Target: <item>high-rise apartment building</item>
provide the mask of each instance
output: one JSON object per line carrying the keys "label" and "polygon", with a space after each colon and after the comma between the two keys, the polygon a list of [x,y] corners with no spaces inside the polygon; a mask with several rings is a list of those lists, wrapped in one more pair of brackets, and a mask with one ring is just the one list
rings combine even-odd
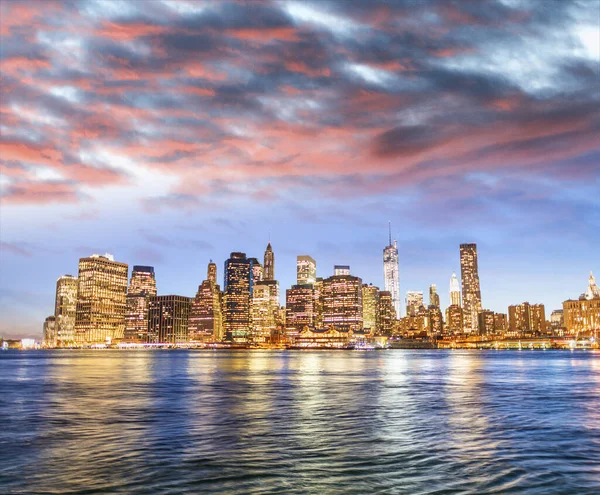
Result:
{"label": "high-rise apartment building", "polygon": [[547,329],[546,329],[545,306],[542,304],[533,304],[530,306],[531,316],[531,328],[534,333],[541,334],[545,334]]}
{"label": "high-rise apartment building", "polygon": [[51,315],[46,318],[44,322],[43,329],[43,340],[44,346],[52,348],[57,346],[57,342],[56,321],[55,316]]}
{"label": "high-rise apartment building", "polygon": [[150,266],[141,266],[135,265],[133,268],[126,299],[126,310],[124,339],[133,342],[149,342],[148,337],[148,301],[151,296],[155,296],[157,292],[154,268]]}
{"label": "high-rise apartment building", "polygon": [[248,341],[248,335],[250,328],[250,310],[253,287],[253,262],[246,257],[245,253],[237,252],[233,252],[225,262],[224,269],[224,287],[223,306],[224,328],[227,339],[235,342],[244,343]]}
{"label": "high-rise apartment building", "polygon": [[149,296],[148,323],[148,336],[149,342],[168,343],[174,344],[188,342],[188,330],[189,316],[191,309],[192,299],[188,297],[176,295]]}
{"label": "high-rise apartment building", "polygon": [[545,309],[543,304],[531,304],[525,302],[521,304],[509,306],[508,311],[508,315],[509,331],[515,333],[524,333],[543,334],[546,332]]}
{"label": "high-rise apartment building", "polygon": [[124,338],[128,268],[127,264],[114,261],[113,255],[99,255],[95,254],[87,258],[81,258],[79,263],[78,289],[75,328],[75,340],[80,343],[86,343],[90,344],[110,342]]}
{"label": "high-rise apartment building", "polygon": [[379,330],[383,335],[390,336],[396,331],[396,311],[394,307],[392,294],[388,291],[380,291],[379,296]]}
{"label": "high-rise apartment building", "polygon": [[455,273],[453,273],[450,282],[450,305],[461,306],[461,300],[460,285]]}
{"label": "high-rise apartment building", "polygon": [[279,286],[277,281],[273,280],[264,280],[256,283],[253,288],[251,310],[251,330],[248,341],[252,343],[257,344],[269,342],[271,334],[275,331],[277,324],[279,305]]}
{"label": "high-rise apartment building", "polygon": [[[438,303],[437,305],[430,304],[428,308],[428,315],[429,333],[428,333],[430,337],[438,336],[443,334],[443,315]],[[439,295],[438,298],[439,301]]]}
{"label": "high-rise apartment building", "polygon": [[450,305],[446,310],[446,334],[458,334],[462,333],[464,328],[463,315],[463,311],[460,305]]}
{"label": "high-rise apartment building", "polygon": [[303,285],[297,284],[286,290],[286,328],[299,332],[305,327],[311,328],[315,326],[315,290],[313,284],[305,284]]}
{"label": "high-rise apartment building", "polygon": [[379,317],[379,295],[380,293],[379,288],[370,284],[363,284],[362,289],[363,326],[363,330],[369,330],[373,333],[378,332],[380,324]]}
{"label": "high-rise apartment building", "polygon": [[478,270],[478,261],[476,244],[460,244],[460,259],[462,284],[463,314],[464,329],[466,333],[476,333],[478,330],[478,314],[482,309],[480,285]]}
{"label": "high-rise apartment building", "polygon": [[305,255],[298,255],[297,258],[297,285],[301,285],[314,284],[316,281],[316,262],[311,256]]}
{"label": "high-rise apartment building", "polygon": [[495,333],[503,334],[507,329],[508,327],[507,317],[507,314],[503,313],[494,313],[494,329]]}
{"label": "high-rise apartment building", "polygon": [[78,280],[71,275],[63,275],[57,279],[56,287],[55,308],[55,321],[56,345],[61,346],[68,346],[73,344],[75,339],[75,326],[77,303]]}
{"label": "high-rise apartment building", "polygon": [[216,282],[217,278],[217,268],[215,263],[211,260],[207,269],[207,277],[198,288],[196,295],[192,302],[188,326],[189,337],[191,341],[200,342],[220,342],[223,338],[222,297],[219,286]]}
{"label": "high-rise apartment building", "polygon": [[564,326],[567,333],[578,336],[588,335],[598,339],[600,335],[600,290],[595,281],[593,274],[590,273],[587,291],[580,295],[579,300],[568,300],[563,303],[563,310]]}
{"label": "high-rise apartment building", "polygon": [[339,331],[362,330],[363,326],[362,303],[362,280],[358,277],[350,275],[335,275],[324,280],[322,289],[323,313],[323,326],[328,329],[333,328]]}
{"label": "high-rise apartment building", "polygon": [[396,313],[395,318],[401,318],[401,302],[399,282],[399,261],[397,243],[395,239],[392,244],[391,227],[391,222],[389,225],[389,244],[384,248],[383,253],[384,277],[384,289],[392,295],[392,301]]}
{"label": "high-rise apartment building", "polygon": [[486,335],[493,334],[495,330],[494,312],[490,310],[483,310],[478,313],[478,329],[479,335],[485,336]]}
{"label": "high-rise apartment building", "polygon": [[407,316],[413,317],[417,316],[419,311],[424,305],[423,292],[419,291],[407,291],[406,296],[406,310]]}
{"label": "high-rise apartment building", "polygon": [[264,255],[264,274],[263,279],[268,281],[271,280],[275,280],[275,260],[274,255],[270,241],[269,242],[266,249]]}
{"label": "high-rise apartment building", "polygon": [[436,284],[431,284],[429,290],[429,305],[432,306],[439,308],[440,306],[440,298],[438,292],[437,294],[437,289]]}

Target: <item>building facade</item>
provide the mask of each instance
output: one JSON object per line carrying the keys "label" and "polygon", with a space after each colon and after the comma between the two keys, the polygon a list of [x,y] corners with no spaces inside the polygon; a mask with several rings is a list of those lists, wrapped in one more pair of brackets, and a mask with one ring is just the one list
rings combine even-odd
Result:
{"label": "building facade", "polygon": [[397,243],[395,239],[392,244],[391,227],[391,222],[389,225],[389,244],[384,248],[383,253],[384,279],[384,289],[392,295],[392,300],[396,315],[395,318],[401,318],[401,301],[399,281],[399,261]]}
{"label": "building facade", "polygon": [[279,307],[279,286],[277,281],[273,280],[264,280],[256,283],[253,288],[251,311],[251,331],[248,339],[249,343],[258,344],[270,342],[270,336],[275,330],[277,326]]}
{"label": "building facade", "polygon": [[317,269],[316,262],[311,256],[305,255],[298,255],[297,258],[297,285],[311,285],[315,284],[316,280],[316,271]]}
{"label": "building facade", "polygon": [[450,305],[446,310],[446,334],[458,334],[463,333],[464,328],[463,315],[463,311],[460,305]]}
{"label": "building facade", "polygon": [[393,303],[393,295],[388,291],[380,291],[379,296],[379,332],[384,335],[391,336],[395,333],[397,324],[396,313]]}
{"label": "building facade", "polygon": [[372,333],[378,332],[380,327],[379,306],[379,288],[370,284],[364,284],[362,288],[363,325],[363,329]]}
{"label": "building facade", "polygon": [[123,339],[124,335],[125,323],[128,265],[124,263],[116,262],[111,255],[95,255],[85,258],[81,258],[79,262],[78,289],[75,326],[75,339],[77,343],[96,344],[109,343]]}
{"label": "building facade", "polygon": [[223,327],[222,304],[222,296],[219,285],[216,283],[217,277],[217,268],[215,263],[211,260],[207,269],[207,277],[198,288],[197,292],[193,300],[189,318],[188,329],[190,340],[194,342],[220,342],[224,338]]}
{"label": "building facade", "polygon": [[423,292],[419,291],[408,291],[406,294],[406,315],[410,317],[415,317],[424,306]]}
{"label": "building facade", "polygon": [[253,262],[246,257],[245,253],[233,252],[228,260],[225,261],[224,272],[224,285],[223,308],[225,339],[240,343],[244,343],[248,341],[248,336],[250,328],[250,307],[254,281],[253,276]]}
{"label": "building facade", "polygon": [[188,297],[176,295],[163,295],[159,296],[150,296],[149,300],[148,319],[148,334],[149,342],[178,344],[188,342],[188,330],[189,316],[191,309],[192,299]]}
{"label": "building facade", "polygon": [[350,275],[335,275],[324,280],[322,288],[323,314],[323,327],[327,329],[334,328],[339,331],[353,331],[362,330],[363,326],[362,289],[362,280],[358,277]]}
{"label": "building facade", "polygon": [[478,313],[478,327],[479,335],[485,336],[490,335],[495,333],[495,329],[494,312],[490,310],[483,310]]}
{"label": "building facade", "polygon": [[449,291],[450,297],[450,304],[456,306],[461,306],[461,300],[460,285],[455,273],[453,273],[450,282],[450,287]]}
{"label": "building facade", "polygon": [[264,275],[263,279],[267,281],[275,280],[275,259],[272,247],[270,241],[269,242],[266,249],[264,255]]}
{"label": "building facade", "polygon": [[478,272],[478,264],[477,247],[475,243],[469,244],[460,244],[460,262],[461,268],[463,315],[464,331],[467,333],[476,333],[478,330],[478,314],[482,308],[480,284]]}
{"label": "building facade", "polygon": [[57,340],[56,321],[55,316],[51,315],[46,318],[44,322],[43,329],[43,343],[45,347],[53,348],[57,346]]}
{"label": "building facade", "polygon": [[588,336],[598,339],[600,332],[600,289],[596,284],[594,276],[590,273],[587,290],[580,296],[578,300],[568,300],[563,303],[563,311],[564,327],[569,334],[577,336]]}
{"label": "building facade", "polygon": [[124,340],[132,342],[149,342],[148,337],[148,302],[150,297],[157,294],[156,282],[154,268],[150,266],[141,266],[135,265],[133,268],[126,299],[126,310]]}
{"label": "building facade", "polygon": [[297,284],[286,290],[286,328],[299,333],[304,327],[315,328],[315,290],[313,284]]}
{"label": "building facade", "polygon": [[56,285],[55,310],[54,317],[55,315],[56,345],[61,346],[66,346],[73,345],[75,340],[75,326],[77,303],[78,282],[76,278],[71,275],[64,275],[58,278]]}

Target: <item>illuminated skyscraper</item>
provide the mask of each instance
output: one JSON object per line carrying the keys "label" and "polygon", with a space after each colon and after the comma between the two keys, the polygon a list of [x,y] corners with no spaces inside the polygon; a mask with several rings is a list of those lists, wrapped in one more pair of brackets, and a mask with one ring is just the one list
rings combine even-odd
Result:
{"label": "illuminated skyscraper", "polygon": [[196,295],[192,302],[192,307],[190,312],[188,328],[189,336],[191,341],[201,341],[220,342],[223,338],[222,298],[219,285],[216,283],[217,277],[217,268],[215,263],[211,261],[208,265],[207,273],[207,277],[198,288]]}
{"label": "illuminated skyscraper", "polygon": [[503,333],[506,331],[507,327],[507,314],[501,313],[494,313],[494,329],[495,333]]}
{"label": "illuminated skyscraper", "polygon": [[482,309],[480,285],[478,270],[478,261],[476,244],[460,244],[460,258],[462,286],[463,310],[463,316],[464,328],[466,333],[476,333],[478,330],[478,314]]}
{"label": "illuminated skyscraper", "polygon": [[430,304],[428,308],[428,312],[429,336],[435,336],[443,334],[443,319],[442,312],[439,305]]}
{"label": "illuminated skyscraper", "polygon": [[494,312],[490,310],[483,310],[478,313],[478,330],[480,335],[484,336],[489,334],[493,334],[495,330],[495,323]]}
{"label": "illuminated skyscraper", "polygon": [[350,266],[348,265],[334,265],[334,276],[339,276],[350,275]]}
{"label": "illuminated skyscraper", "polygon": [[462,308],[458,305],[450,305],[446,310],[446,325],[445,329],[447,334],[458,334],[463,333],[464,326],[463,321],[463,312]]}
{"label": "illuminated skyscraper", "polygon": [[455,273],[453,273],[450,282],[450,305],[461,306],[461,298],[459,282],[457,278]]}
{"label": "illuminated skyscraper", "polygon": [[363,326],[362,303],[362,281],[359,277],[355,277],[350,275],[335,275],[324,280],[322,290],[323,312],[323,326],[328,329],[332,327],[339,331],[362,330]]}
{"label": "illuminated skyscraper", "polygon": [[297,285],[315,284],[316,280],[316,262],[311,256],[305,255],[298,255],[297,258]]}
{"label": "illuminated skyscraper", "polygon": [[58,278],[56,285],[55,314],[56,345],[61,346],[65,346],[72,345],[74,341],[77,300],[78,283],[76,278],[71,275],[64,275]]}
{"label": "illuminated skyscraper", "polygon": [[401,318],[401,303],[399,281],[399,268],[397,242],[395,239],[392,245],[391,226],[391,222],[389,225],[389,244],[384,248],[383,253],[384,275],[384,287],[392,296],[393,305],[395,309],[397,318]]}
{"label": "illuminated skyscraper", "polygon": [[168,343],[184,343],[188,342],[188,330],[189,314],[191,309],[192,299],[188,297],[176,295],[149,296],[148,325],[148,336],[149,342]]}
{"label": "illuminated skyscraper", "polygon": [[148,301],[150,296],[155,296],[157,292],[154,268],[149,266],[134,266],[131,277],[126,299],[126,305],[125,328],[124,339],[128,341],[141,342],[149,342],[148,337]]}
{"label": "illuminated skyscraper", "polygon": [[525,302],[518,305],[509,306],[508,310],[509,328],[510,332],[525,333],[545,333],[546,329],[545,314],[545,309],[543,304],[532,304]]}
{"label": "illuminated skyscraper", "polygon": [[440,306],[440,301],[439,294],[437,294],[437,291],[436,284],[431,284],[429,290],[429,305],[432,306],[439,308]]}
{"label": "illuminated skyscraper", "polygon": [[379,328],[379,288],[370,284],[364,284],[362,287],[363,315],[363,327],[365,330],[369,330],[374,334]]}
{"label": "illuminated skyscraper", "polygon": [[110,254],[102,255],[95,254],[87,258],[81,258],[79,262],[78,290],[75,325],[75,341],[82,343],[104,343],[122,339],[124,335],[125,322],[128,264],[116,262]]}
{"label": "illuminated skyscraper", "polygon": [[251,301],[251,332],[249,337],[249,341],[256,344],[269,342],[270,336],[276,329],[279,307],[279,286],[277,281],[273,280],[265,280],[254,283]]}
{"label": "illuminated skyscraper", "polygon": [[251,299],[253,288],[253,262],[246,257],[245,253],[233,252],[228,260],[225,261],[224,278],[224,287],[223,306],[224,328],[227,339],[237,342],[244,343],[248,341],[248,335],[250,328],[250,311]]}
{"label": "illuminated skyscraper", "polygon": [[274,254],[269,240],[269,242],[266,249],[264,255],[264,275],[263,279],[268,281],[269,280],[275,280],[275,263]]}
{"label": "illuminated skyscraper", "polygon": [[253,285],[260,281],[264,280],[264,269],[263,267],[258,260],[259,259],[252,257],[254,258],[249,258],[249,260],[252,264],[252,271]]}
{"label": "illuminated skyscraper", "polygon": [[286,290],[286,327],[299,333],[305,326],[310,328],[315,326],[314,310],[315,304],[315,291],[312,284],[307,284],[301,285],[293,285],[290,289]]}
{"label": "illuminated skyscraper", "polygon": [[379,296],[379,331],[384,335],[391,336],[396,329],[396,311],[393,305],[392,294],[388,291],[380,291]]}
{"label": "illuminated skyscraper", "polygon": [[424,306],[423,292],[419,291],[408,291],[406,294],[406,310],[407,316],[413,317],[417,316],[421,308],[425,307]]}
{"label": "illuminated skyscraper", "polygon": [[43,340],[44,346],[52,348],[57,346],[56,320],[54,315],[47,317],[44,322],[43,329]]}

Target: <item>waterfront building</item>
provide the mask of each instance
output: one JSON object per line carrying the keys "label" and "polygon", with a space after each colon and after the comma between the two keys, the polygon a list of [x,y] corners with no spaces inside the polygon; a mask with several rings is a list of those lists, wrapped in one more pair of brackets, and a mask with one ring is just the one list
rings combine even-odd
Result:
{"label": "waterfront building", "polygon": [[150,296],[148,310],[148,341],[151,342],[176,344],[188,342],[188,330],[189,316],[192,304],[192,299],[188,297],[177,295],[162,295],[160,296]]}
{"label": "waterfront building", "polygon": [[459,282],[457,278],[455,273],[453,273],[450,282],[450,304],[456,306],[461,306],[461,296]]}
{"label": "waterfront building", "polygon": [[322,296],[323,282],[323,278],[317,277],[316,281],[313,287],[314,289],[314,324],[315,328],[319,329],[323,328],[323,301]]}
{"label": "waterfront building", "polygon": [[503,313],[494,313],[494,332],[500,334],[504,333],[507,329],[508,325],[507,320],[507,314]]}
{"label": "waterfront building", "polygon": [[45,347],[53,348],[57,346],[56,320],[54,314],[46,318],[44,322],[43,329],[43,343]]}
{"label": "waterfront building", "polygon": [[494,311],[488,310],[483,310],[478,313],[478,327],[479,335],[483,336],[495,333]]}
{"label": "waterfront building", "polygon": [[473,243],[469,244],[460,244],[460,263],[461,267],[463,316],[464,329],[466,333],[476,333],[478,329],[478,313],[482,310],[480,283],[478,272],[478,260],[476,244]]}
{"label": "waterfront building", "polygon": [[334,265],[334,276],[339,276],[350,275],[350,266],[348,265]]}
{"label": "waterfront building", "polygon": [[362,330],[363,326],[362,305],[362,280],[358,277],[350,275],[335,275],[324,280],[322,288],[323,314],[323,327],[327,329],[334,328],[339,331],[353,331]]}
{"label": "waterfront building", "polygon": [[269,343],[271,334],[276,330],[279,310],[279,289],[278,282],[274,280],[263,280],[256,283],[253,288],[251,311],[251,332],[249,336],[248,341],[255,344]]}
{"label": "waterfront building", "polygon": [[224,287],[223,306],[224,328],[227,340],[231,340],[240,343],[246,343],[248,340],[248,335],[250,328],[250,307],[254,281],[253,276],[253,264],[252,260],[247,258],[245,253],[237,252],[232,252],[229,259],[225,260],[224,273]]}
{"label": "waterfront building", "polygon": [[393,295],[388,291],[380,291],[379,296],[379,332],[387,336],[392,336],[396,330],[396,311],[393,302]]}
{"label": "waterfront building", "polygon": [[55,306],[55,311],[54,315],[55,319],[56,345],[61,346],[68,346],[73,344],[75,339],[75,326],[77,303],[78,280],[71,275],[63,275],[57,279],[56,285]]}
{"label": "waterfront building", "polygon": [[311,256],[305,255],[298,255],[297,258],[297,285],[315,284],[316,280],[316,262]]}
{"label": "waterfront building", "polygon": [[543,304],[536,304],[532,305],[527,302],[521,304],[509,306],[508,313],[509,332],[516,335],[523,334],[542,334],[546,332],[545,311]]}
{"label": "waterfront building", "polygon": [[547,329],[546,329],[545,306],[542,304],[533,304],[530,306],[531,322],[531,329],[534,333],[539,334],[545,334]]}
{"label": "waterfront building", "polygon": [[560,310],[556,310],[552,311],[550,318],[550,327],[555,335],[564,327],[564,313],[562,309]]}
{"label": "waterfront building", "polygon": [[407,316],[414,317],[418,315],[420,308],[424,307],[423,292],[419,291],[408,291],[406,294],[406,312]]}
{"label": "waterfront building", "polygon": [[377,332],[380,326],[379,317],[379,288],[370,284],[363,284],[362,289],[363,324],[364,330],[368,330],[372,333]]}
{"label": "waterfront building", "polygon": [[431,284],[429,290],[429,305],[432,306],[439,308],[440,306],[440,298],[438,292],[437,294],[437,289],[436,284]]}
{"label": "waterfront building", "polygon": [[399,282],[399,261],[397,243],[397,239],[392,242],[391,229],[391,221],[389,224],[389,242],[383,251],[384,279],[384,289],[392,295],[392,301],[397,319],[401,317],[401,300]]}
{"label": "waterfront building", "polygon": [[275,280],[275,262],[274,255],[270,241],[269,242],[266,249],[264,255],[264,275],[263,279],[268,281],[271,280]]}
{"label": "waterfront building", "polygon": [[577,336],[589,336],[598,339],[600,331],[600,292],[592,274],[590,274],[587,290],[580,296],[578,300],[568,300],[563,303],[564,326],[569,334]]}
{"label": "waterfront building", "polygon": [[78,289],[75,326],[75,340],[80,343],[94,344],[99,343],[108,343],[123,339],[125,326],[126,298],[128,278],[128,264],[116,262],[111,254],[99,255],[95,254],[87,258],[81,258],[79,262]]}
{"label": "waterfront building", "polygon": [[429,336],[437,336],[443,334],[443,316],[438,302],[438,305],[429,304],[428,310]]}
{"label": "waterfront building", "polygon": [[315,328],[315,290],[312,284],[297,284],[286,290],[286,327],[291,331],[300,332],[304,327]]}
{"label": "waterfront building", "polygon": [[141,266],[135,265],[133,268],[126,298],[126,309],[124,339],[130,342],[148,342],[148,301],[150,297],[157,294],[156,282],[154,268],[150,266]]}
{"label": "waterfront building", "polygon": [[202,282],[199,286],[191,307],[188,326],[189,337],[191,341],[200,342],[219,342],[223,339],[222,295],[219,286],[216,282],[217,278],[217,270],[216,265],[211,259],[207,269],[207,279]]}
{"label": "waterfront building", "polygon": [[446,327],[447,333],[452,334],[458,334],[462,333],[464,328],[463,319],[463,311],[460,305],[450,305],[446,310]]}

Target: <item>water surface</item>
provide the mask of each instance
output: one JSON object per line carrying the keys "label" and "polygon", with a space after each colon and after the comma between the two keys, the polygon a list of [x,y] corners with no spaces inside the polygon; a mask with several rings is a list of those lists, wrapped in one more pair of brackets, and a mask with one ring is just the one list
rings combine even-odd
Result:
{"label": "water surface", "polygon": [[393,350],[376,352],[340,351],[101,351],[0,351],[0,493],[153,493],[407,494],[436,493],[600,494],[600,353],[557,351],[428,351]]}

